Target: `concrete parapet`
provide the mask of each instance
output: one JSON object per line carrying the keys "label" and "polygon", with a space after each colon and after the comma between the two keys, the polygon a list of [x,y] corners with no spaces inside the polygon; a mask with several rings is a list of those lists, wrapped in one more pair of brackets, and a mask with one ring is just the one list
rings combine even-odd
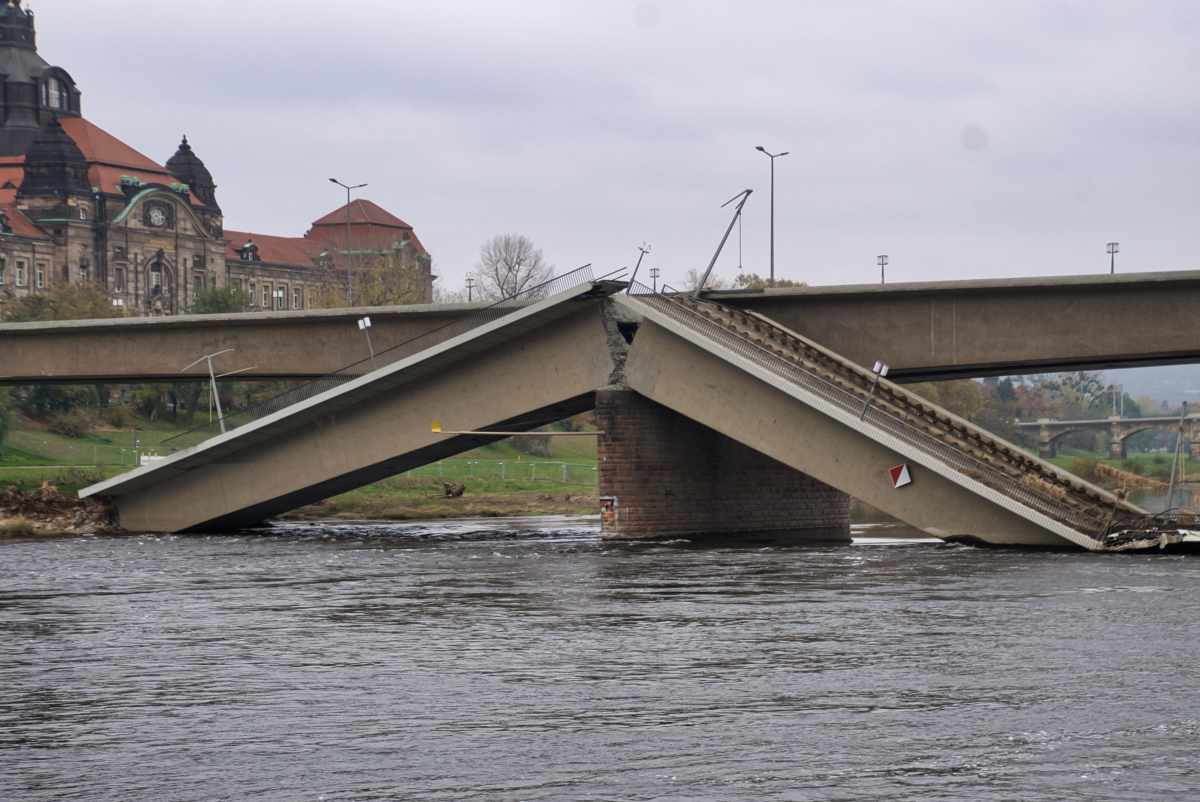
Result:
{"label": "concrete parapet", "polygon": [[703,536],[755,540],[810,542],[849,542],[849,496],[825,484],[631,390],[603,389],[596,393],[596,416],[602,432],[599,445],[601,498],[612,499],[612,509],[602,514],[602,534],[607,539],[636,539]]}

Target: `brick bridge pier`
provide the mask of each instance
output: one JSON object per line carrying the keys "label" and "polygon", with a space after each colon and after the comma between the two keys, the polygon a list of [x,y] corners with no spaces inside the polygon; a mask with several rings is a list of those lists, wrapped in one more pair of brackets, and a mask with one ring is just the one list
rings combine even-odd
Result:
{"label": "brick bridge pier", "polygon": [[738,541],[848,542],[850,496],[628,389],[603,389],[596,392],[596,417],[602,434],[599,440],[599,490],[601,497],[614,500],[612,511],[602,513],[602,528],[606,537],[626,539],[693,537],[719,532],[721,537],[737,537]]}

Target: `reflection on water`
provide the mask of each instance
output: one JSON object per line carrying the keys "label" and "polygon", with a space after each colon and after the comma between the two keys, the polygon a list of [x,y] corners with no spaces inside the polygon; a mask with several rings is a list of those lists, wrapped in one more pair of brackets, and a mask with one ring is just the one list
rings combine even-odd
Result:
{"label": "reflection on water", "polygon": [[1191,684],[1200,649],[1189,634],[1200,612],[1200,563],[1186,557],[1002,551],[899,540],[916,533],[880,521],[856,520],[853,547],[747,547],[601,543],[595,519],[560,518],[392,524],[287,525],[262,534],[221,537],[139,537],[2,544],[0,576],[0,797],[18,799],[327,800],[763,800],[1059,800],[1200,798],[1196,748],[1200,719]]}

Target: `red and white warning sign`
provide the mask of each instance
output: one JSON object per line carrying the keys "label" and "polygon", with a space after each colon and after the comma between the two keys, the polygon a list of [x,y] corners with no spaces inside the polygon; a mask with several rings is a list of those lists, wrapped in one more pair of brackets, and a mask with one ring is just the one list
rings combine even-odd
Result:
{"label": "red and white warning sign", "polygon": [[893,483],[894,488],[899,488],[911,483],[912,479],[907,464],[902,464],[889,469],[890,476]]}

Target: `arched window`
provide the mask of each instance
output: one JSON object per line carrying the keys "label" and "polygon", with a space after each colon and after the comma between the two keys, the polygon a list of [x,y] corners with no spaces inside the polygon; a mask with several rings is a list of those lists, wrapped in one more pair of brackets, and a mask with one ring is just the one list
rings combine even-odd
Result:
{"label": "arched window", "polygon": [[150,267],[150,295],[162,294],[162,281],[163,277],[162,270],[162,264],[159,262],[154,262]]}

